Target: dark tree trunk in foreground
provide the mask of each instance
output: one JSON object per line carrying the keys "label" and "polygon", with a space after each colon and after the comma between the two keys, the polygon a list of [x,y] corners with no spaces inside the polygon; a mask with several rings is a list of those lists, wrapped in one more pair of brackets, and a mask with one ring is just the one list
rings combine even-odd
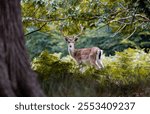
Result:
{"label": "dark tree trunk in foreground", "polygon": [[31,69],[31,68],[27,54],[26,47],[25,49],[25,44],[23,32],[21,19],[21,15],[20,0],[0,0],[0,96],[44,96],[44,95],[37,80],[37,76]]}

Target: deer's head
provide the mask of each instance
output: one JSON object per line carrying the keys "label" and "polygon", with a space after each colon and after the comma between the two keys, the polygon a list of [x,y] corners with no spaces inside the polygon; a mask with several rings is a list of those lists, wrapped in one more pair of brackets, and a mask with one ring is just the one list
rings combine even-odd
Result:
{"label": "deer's head", "polygon": [[65,40],[68,45],[68,49],[74,50],[74,45],[75,43],[78,39],[78,37],[71,36],[73,37],[65,37]]}
{"label": "deer's head", "polygon": [[72,36],[68,36],[64,35],[62,31],[61,32],[64,37],[65,40],[68,45],[68,49],[73,50],[74,50],[74,46],[75,42],[79,39],[79,37],[83,32],[83,28],[84,28],[81,24],[80,26],[81,30],[79,34],[77,35]]}

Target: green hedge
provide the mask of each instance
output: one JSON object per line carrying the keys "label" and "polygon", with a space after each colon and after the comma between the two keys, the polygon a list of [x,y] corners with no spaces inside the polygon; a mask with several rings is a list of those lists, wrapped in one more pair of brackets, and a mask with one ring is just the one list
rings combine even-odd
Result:
{"label": "green hedge", "polygon": [[144,51],[140,50],[134,50],[130,48],[122,52],[116,52],[114,56],[107,57],[103,56],[103,60],[105,67],[105,68],[100,70],[96,70],[95,68],[87,66],[84,66],[84,72],[81,72],[76,62],[73,58],[69,56],[63,57],[61,59],[61,55],[60,53],[50,54],[46,51],[42,52],[39,57],[35,58],[32,63],[32,68],[38,73],[40,82],[41,82],[42,87],[47,95],[50,96],[150,96],[150,53],[145,53]]}

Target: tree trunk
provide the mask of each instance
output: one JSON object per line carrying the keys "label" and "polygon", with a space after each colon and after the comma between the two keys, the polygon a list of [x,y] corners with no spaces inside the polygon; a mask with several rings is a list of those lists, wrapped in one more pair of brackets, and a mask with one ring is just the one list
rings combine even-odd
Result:
{"label": "tree trunk", "polygon": [[21,17],[21,13],[20,0],[1,0],[0,3],[0,96],[44,96],[44,95],[37,80],[37,75],[32,71],[27,53],[25,46],[25,43],[23,31]]}

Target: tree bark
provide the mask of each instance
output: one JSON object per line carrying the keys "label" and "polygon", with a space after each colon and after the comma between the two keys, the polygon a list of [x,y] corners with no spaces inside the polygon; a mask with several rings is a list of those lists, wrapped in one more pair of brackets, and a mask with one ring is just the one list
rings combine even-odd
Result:
{"label": "tree bark", "polygon": [[25,42],[24,37],[22,24],[21,17],[21,13],[20,0],[1,0],[0,3],[0,96],[44,96],[44,94],[37,80],[37,75],[32,71],[31,67],[25,46]]}

